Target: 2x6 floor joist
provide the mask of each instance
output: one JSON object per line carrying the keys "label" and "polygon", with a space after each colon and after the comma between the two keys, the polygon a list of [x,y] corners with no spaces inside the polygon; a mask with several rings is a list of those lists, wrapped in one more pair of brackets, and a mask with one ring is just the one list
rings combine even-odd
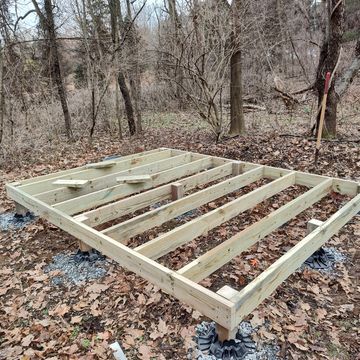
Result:
{"label": "2x6 floor joist", "polygon": [[34,195],[36,198],[49,204],[54,204],[78,197],[119,184],[117,183],[117,177],[125,175],[152,174],[171,169],[174,166],[178,166],[183,165],[192,161],[192,154],[182,154],[171,157],[166,156],[166,157],[160,160],[155,160],[147,164],[135,167],[125,170],[98,177],[90,180],[87,186],[74,192],[66,187],[62,187]]}
{"label": "2x6 floor joist", "polygon": [[[83,223],[92,226],[96,226],[115,219],[164,200],[171,199],[171,184],[167,184],[130,197],[83,213],[79,217],[81,216]],[[232,163],[228,163],[209,170],[176,181],[182,185],[185,191],[188,191],[196,187],[228,176],[232,174]]]}
{"label": "2x6 floor joist", "polygon": [[53,207],[66,213],[71,215],[108,203],[145,190],[191,175],[201,171],[206,170],[212,167],[212,159],[210,157],[195,161],[153,174],[151,182],[140,184],[121,184],[97,191],[72,199],[67,200],[53,205]]}
{"label": "2x6 floor joist", "polygon": [[[17,181],[19,188],[28,193],[28,188],[24,185],[33,185],[40,182],[48,180],[54,180],[66,176],[74,174],[87,169],[87,164],[82,166],[60,171],[53,173],[38,176],[35,178],[25,179]],[[120,157],[116,161],[132,160],[136,160],[142,157],[142,156],[171,150],[166,148],[158,148],[160,149],[155,149],[128,155]],[[178,155],[178,150],[172,150],[172,154],[176,152]]]}
{"label": "2x6 floor joist", "polygon": [[216,227],[258,204],[290,186],[294,185],[295,181],[295,173],[291,173],[238,198],[216,209],[197,218],[162,235],[136,248],[136,251],[152,259],[156,259],[174,250],[178,247],[187,243],[199,236],[204,234]]}
{"label": "2x6 floor joist", "polygon": [[228,325],[231,320],[232,312],[231,308],[233,304],[229,301],[207,289],[185,278],[173,271],[138,253],[122,244],[78,221],[45,203],[8,184],[7,189],[8,193],[16,202],[33,211],[37,215],[41,216],[60,228],[64,230],[105,255],[115,260],[122,266],[133,272],[156,285],[164,291],[196,309],[225,327]]}
{"label": "2x6 floor joist", "polygon": [[101,231],[105,234],[113,238],[122,242],[153,227],[159,226],[168,221],[176,217],[225,195],[241,188],[261,179],[263,175],[263,168],[259,167],[243,174],[229,179],[168,204],[162,206],[126,221]]}
{"label": "2x6 floor joist", "polygon": [[171,150],[162,150],[164,151],[153,152],[144,154],[140,157],[120,158],[116,161],[114,166],[107,168],[89,168],[85,166],[85,168],[80,168],[80,170],[69,174],[64,174],[53,178],[41,180],[30,184],[26,184],[18,187],[31,195],[39,194],[54,190],[59,190],[59,186],[54,186],[54,181],[59,180],[91,180],[102,177],[107,175],[110,176],[115,173],[118,173],[122,171],[126,171],[140,166],[152,163],[156,161],[172,157],[173,155]]}
{"label": "2x6 floor joist", "polygon": [[235,328],[240,321],[248,314],[252,311],[281,284],[286,279],[297,269],[304,263],[306,259],[310,256],[335,234],[350,220],[360,211],[360,193],[345,205],[320,226],[304,238],[284,255],[280,258],[230,300],[234,302],[235,316],[232,322],[232,328]]}
{"label": "2x6 floor joist", "polygon": [[200,281],[208,276],[230,261],[244,251],[288,221],[295,217],[303,211],[327,195],[332,190],[332,180],[328,179],[276,210],[272,212],[267,216],[232,237],[209,251],[184,267],[178,271],[178,273],[196,282]]}

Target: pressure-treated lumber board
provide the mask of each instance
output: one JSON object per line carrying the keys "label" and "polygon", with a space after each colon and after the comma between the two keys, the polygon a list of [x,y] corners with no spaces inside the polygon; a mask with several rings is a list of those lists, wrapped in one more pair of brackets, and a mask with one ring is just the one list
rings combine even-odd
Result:
{"label": "pressure-treated lumber board", "polygon": [[189,163],[156,173],[152,175],[153,179],[152,183],[135,184],[137,185],[122,184],[104,189],[53,205],[53,207],[58,209],[68,214],[73,214],[102,205],[141,191],[149,189],[152,187],[158,186],[177,179],[191,175],[198,172],[212,167],[212,161],[210,157],[203,159],[197,160]]}
{"label": "pressure-treated lumber board", "polygon": [[112,167],[116,165],[116,161],[112,160],[107,160],[103,161],[95,163],[90,163],[85,165],[86,169],[101,169],[108,168]]}
{"label": "pressure-treated lumber board", "polygon": [[345,225],[348,221],[360,211],[360,194],[344,205],[339,211],[334,214],[320,226],[308,235],[249,284],[236,295],[233,299],[236,303],[235,307],[236,311],[236,315],[232,323],[233,328],[248,314],[253,310],[281,284],[285,280],[298,268],[303,264],[306,259],[310,256]]}
{"label": "pressure-treated lumber board", "polygon": [[154,259],[160,257],[182,245],[218,226],[272,196],[294,184],[295,180],[295,173],[291,173],[274,181],[236,199],[218,208],[168,232],[134,249],[144,255]]}
{"label": "pressure-treated lumber board", "polygon": [[110,168],[96,169],[84,169],[75,173],[70,174],[61,176],[55,179],[50,179],[39,181],[34,182],[21,187],[21,189],[32,195],[37,195],[41,193],[55,189],[53,182],[54,180],[63,179],[78,179],[93,180],[93,179],[117,173],[148,164],[161,160],[173,157],[172,151],[168,150],[144,155],[138,158],[132,158],[119,161],[115,162],[117,164]]}
{"label": "pressure-treated lumber board", "polygon": [[[116,177],[124,175],[134,175],[146,173],[152,174],[170,169],[175,166],[181,165],[191,162],[192,154],[182,154],[173,157],[155,161],[145,165],[139,166],[126,170],[98,177],[91,180],[89,186],[76,193],[77,196],[81,196],[113,186],[117,184]],[[72,192],[66,187],[52,190],[35,195],[36,198],[49,204],[54,204],[68,200],[75,200],[73,192]]]}
{"label": "pressure-treated lumber board", "polygon": [[295,217],[303,211],[327,195],[332,190],[332,179],[327,179],[315,187],[309,190],[305,193],[279,208],[260,220],[204,254],[179,270],[178,273],[197,282],[202,280],[227,263],[254,244],[288,221]]}
{"label": "pressure-treated lumber board", "polygon": [[[171,188],[172,184],[169,184],[153,189],[147,191],[113,203],[105,205],[96,209],[88,211],[82,214],[86,218],[81,221],[88,225],[95,226],[115,219],[121,216],[128,214],[145,207],[163,200],[171,199]],[[198,186],[217,180],[232,174],[232,168],[231,163],[228,163],[177,181],[179,184],[183,185],[184,189],[188,191]]]}
{"label": "pressure-treated lumber board", "polygon": [[[358,186],[358,182],[349,180],[345,180],[326,176],[296,171],[296,184],[305,186],[309,187],[313,187],[324,181],[324,180],[331,179],[333,180],[333,191],[346,195],[355,196],[358,192],[357,188]],[[264,177],[275,179],[289,173],[294,170],[292,170],[277,168],[269,166],[264,166]]]}
{"label": "pressure-treated lumber board", "polygon": [[82,188],[89,183],[89,180],[82,180],[70,179],[72,180],[66,179],[58,179],[53,182],[53,185],[65,186],[69,188],[78,189]]}
{"label": "pressure-treated lumber board", "polygon": [[198,284],[192,282],[173,271],[141,255],[101,233],[74,219],[60,211],[14,187],[7,185],[7,191],[10,197],[25,207],[30,209],[36,214],[41,216],[57,226],[101,252],[105,255],[117,261],[120,265],[137,274],[147,280],[156,285],[164,291],[196,309],[206,316],[211,318],[222,326],[227,327],[233,314],[233,304],[229,301]]}
{"label": "pressure-treated lumber board", "polygon": [[178,200],[162,206],[121,223],[113,226],[102,231],[102,232],[116,240],[124,241],[136,235],[149,229],[160,225],[186,212],[194,209],[227,194],[237,190],[254,182],[261,179],[263,174],[263,169],[260,165],[260,167],[249,171],[241,175],[231,178],[195,193]]}
{"label": "pressure-treated lumber board", "polygon": [[120,176],[116,177],[117,184],[118,183],[124,183],[135,184],[147,182],[152,180],[152,178],[150,175],[144,174],[140,174],[138,175],[130,175]]}
{"label": "pressure-treated lumber board", "polygon": [[[55,180],[59,178],[70,178],[75,175],[86,174],[86,180],[89,173],[92,177],[93,172],[86,168],[86,165],[74,168],[53,173],[36,177],[31,179],[21,180],[21,185],[20,189],[24,191],[29,194],[35,194],[36,192],[29,190],[38,185],[51,184],[51,180]],[[158,154],[162,153],[169,154],[168,157],[171,157],[172,151],[168,149],[157,149],[148,151],[124,156],[115,161],[120,165],[125,163],[127,168],[131,164],[135,165],[143,162],[143,157],[147,158],[150,155],[154,154],[156,159]],[[95,169],[94,176],[101,176],[100,172]],[[102,170],[102,174],[106,173],[107,169]],[[40,186],[40,192],[42,189]],[[46,189],[42,191],[46,191]]]}
{"label": "pressure-treated lumber board", "polygon": [[[352,196],[356,196],[358,194],[358,190],[359,182],[354,180],[347,180],[309,173],[298,171],[296,171],[296,184],[305,186],[309,187],[313,187],[317,185],[323,181],[327,179],[333,179],[333,191],[337,192],[341,194]],[[290,173],[296,170],[292,169],[288,169],[278,168],[266,165],[264,165],[264,177],[272,179],[275,179]],[[224,160],[229,160],[229,159],[218,157],[216,157],[219,161]],[[243,164],[250,165],[250,164],[255,165],[247,162],[240,162]],[[233,164],[238,162],[234,160],[230,160]]]}

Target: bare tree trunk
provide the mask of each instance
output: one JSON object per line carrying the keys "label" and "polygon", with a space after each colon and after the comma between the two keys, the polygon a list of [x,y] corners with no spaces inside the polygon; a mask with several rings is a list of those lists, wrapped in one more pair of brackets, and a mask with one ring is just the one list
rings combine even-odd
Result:
{"label": "bare tree trunk", "polygon": [[129,80],[132,97],[134,101],[134,110],[136,117],[136,131],[138,134],[142,133],[143,129],[142,128],[142,119],[139,101],[140,86],[137,73],[131,75]]}
{"label": "bare tree trunk", "polygon": [[[174,33],[173,53],[178,55],[178,58],[181,58],[181,40],[180,38],[181,24],[177,10],[176,5],[176,0],[168,0],[168,5],[170,17]],[[176,88],[176,97],[178,101],[179,107],[180,109],[184,108],[183,86],[182,86],[184,79],[184,75],[183,70],[180,64],[176,64],[175,70]]]}
{"label": "bare tree trunk", "polygon": [[356,76],[360,71],[360,38],[357,42],[355,49],[355,56],[349,68],[345,70],[345,71],[335,84],[335,91],[339,97],[340,98],[344,95],[349,87]]}
{"label": "bare tree trunk", "polygon": [[90,131],[90,140],[93,136],[96,124],[96,115],[95,106],[96,108],[95,99],[95,88],[94,83],[92,83],[91,94],[91,111],[92,125]]}
{"label": "bare tree trunk", "polygon": [[55,25],[54,21],[52,0],[44,0],[44,7],[45,15],[41,11],[36,0],[32,0],[33,4],[40,19],[40,22],[48,37],[50,46],[51,64],[51,71],[55,80],[63,112],[65,123],[65,127],[67,138],[72,141],[73,137],[71,126],[71,120],[70,113],[68,107],[65,87],[63,81],[60,64],[59,57],[58,47],[56,37]]}
{"label": "bare tree trunk", "polygon": [[115,89],[115,104],[116,116],[118,124],[118,129],[119,139],[121,140],[123,139],[121,121],[120,107],[119,96],[120,98],[119,90],[119,86],[117,81],[116,80]]}
{"label": "bare tree trunk", "polygon": [[230,72],[231,76],[230,83],[230,96],[231,112],[230,117],[231,121],[230,128],[230,136],[240,135],[245,133],[245,126],[243,110],[243,101],[242,78],[242,56],[239,42],[240,42],[241,29],[240,18],[241,0],[234,0],[232,5],[233,17],[233,29],[232,40],[234,52],[233,53],[230,60]]}
{"label": "bare tree trunk", "polygon": [[0,41],[0,145],[2,142],[3,136],[4,122],[5,104],[4,83],[4,48],[1,47],[1,39]]}
{"label": "bare tree trunk", "polygon": [[127,39],[126,43],[127,49],[127,58],[131,59],[130,68],[128,71],[129,84],[132,100],[133,98],[134,111],[136,119],[136,131],[138,134],[142,133],[142,119],[140,106],[141,88],[141,81],[139,69],[139,38],[136,27],[132,20],[131,8],[130,4],[130,0],[126,0],[127,8],[127,22],[129,25]]}
{"label": "bare tree trunk", "polygon": [[115,62],[117,69],[117,79],[120,90],[124,101],[125,109],[126,114],[128,122],[130,135],[134,135],[136,132],[136,127],[134,114],[134,110],[131,98],[130,92],[127,86],[124,73],[120,68],[119,53],[118,44],[120,43],[119,38],[119,30],[123,28],[122,23],[121,7],[119,0],[109,0],[109,5],[111,20],[111,28],[112,38],[114,49],[117,53],[115,55]]}
{"label": "bare tree trunk", "polygon": [[123,73],[124,72],[119,71],[118,74],[118,81],[119,87],[123,97],[125,107],[125,111],[127,116],[128,123],[130,135],[135,135],[136,131],[136,127],[135,123],[134,112],[130,94],[129,90],[126,84],[125,77]]}
{"label": "bare tree trunk", "polygon": [[[316,87],[318,94],[318,106],[320,106],[324,95],[324,88],[325,76],[327,72],[333,73],[339,58],[344,28],[344,1],[332,0],[327,0],[328,12],[328,19],[326,27],[326,35],[321,50],[317,72],[315,87]],[[335,81],[333,81],[329,90],[326,110],[325,115],[325,124],[323,132],[323,137],[336,137],[337,115],[337,107],[339,98],[335,91]],[[317,120],[316,133],[318,130],[319,119],[320,114],[319,113]]]}

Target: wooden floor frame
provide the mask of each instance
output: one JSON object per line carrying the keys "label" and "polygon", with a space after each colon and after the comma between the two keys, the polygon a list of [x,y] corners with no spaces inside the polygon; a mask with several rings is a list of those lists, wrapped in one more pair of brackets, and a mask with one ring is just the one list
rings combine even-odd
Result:
{"label": "wooden floor frame", "polygon": [[[88,165],[5,185],[8,193],[20,209],[26,208],[74,236],[86,244],[115,260],[122,266],[156,285],[164,291],[204,314],[217,323],[223,338],[231,338],[239,322],[264,300],[314,252],[360,211],[359,183],[340,179],[277,168],[165,148],[161,148]],[[272,232],[327,195],[331,190],[353,197],[343,207],[309,234],[239,292],[226,285],[215,293],[198,284],[202,280]],[[156,259],[166,254],[295,184],[307,186],[309,190],[209,251],[177,271],[169,269],[158,263]],[[145,243],[133,249],[125,245],[128,239],[149,229],[162,224],[184,213],[264,178],[271,179],[269,183],[258,188]],[[170,200],[166,204],[101,231],[94,229],[94,227],[164,200]],[[188,191],[213,181],[217,183],[202,190],[183,195]],[[131,183],[126,183],[127,176],[131,177]]]}

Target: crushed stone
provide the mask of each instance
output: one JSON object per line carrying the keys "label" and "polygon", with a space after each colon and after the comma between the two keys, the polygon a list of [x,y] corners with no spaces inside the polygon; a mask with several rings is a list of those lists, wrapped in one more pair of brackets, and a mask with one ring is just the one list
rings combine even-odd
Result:
{"label": "crushed stone", "polygon": [[24,216],[18,215],[14,213],[6,212],[8,213],[4,213],[0,214],[0,229],[1,231],[5,231],[17,229],[20,229],[24,227],[35,220],[36,217],[31,213],[29,212]]}
{"label": "crushed stone", "polygon": [[108,263],[105,256],[95,250],[88,252],[81,252],[79,249],[77,253],[65,253],[57,254],[52,258],[53,262],[49,264],[44,268],[44,272],[47,273],[57,270],[62,273],[53,277],[51,281],[53,285],[59,286],[64,285],[78,285],[89,280],[97,279],[103,277],[107,272],[107,265]]}
{"label": "crushed stone", "polygon": [[195,209],[188,211],[180,215],[175,218],[178,221],[187,221],[194,217],[201,215],[201,213],[198,209]]}
{"label": "crushed stone", "polygon": [[[231,360],[279,360],[278,353],[280,349],[279,346],[274,343],[256,343],[251,336],[258,330],[252,327],[249,322],[242,322],[239,326],[237,336],[233,343],[245,349],[244,353],[240,356],[227,356],[222,359]],[[215,323],[203,322],[197,326],[195,340],[196,344],[199,344],[198,340],[201,336],[206,337],[210,334],[215,334]],[[188,354],[188,359],[192,359],[194,354],[197,360],[218,360],[222,358],[217,357],[208,350],[204,350],[202,351],[199,346],[195,350],[191,348]],[[218,343],[217,347],[222,346],[215,337],[212,341]]]}
{"label": "crushed stone", "polygon": [[338,263],[342,263],[347,261],[347,255],[341,252],[334,247],[322,247],[323,252],[325,256],[325,259],[321,263],[322,266],[319,268],[318,266],[314,266],[311,261],[311,257],[307,260],[305,262],[300,268],[299,271],[303,271],[306,268],[316,269],[316,270],[325,274],[334,274],[336,270],[336,264]]}

